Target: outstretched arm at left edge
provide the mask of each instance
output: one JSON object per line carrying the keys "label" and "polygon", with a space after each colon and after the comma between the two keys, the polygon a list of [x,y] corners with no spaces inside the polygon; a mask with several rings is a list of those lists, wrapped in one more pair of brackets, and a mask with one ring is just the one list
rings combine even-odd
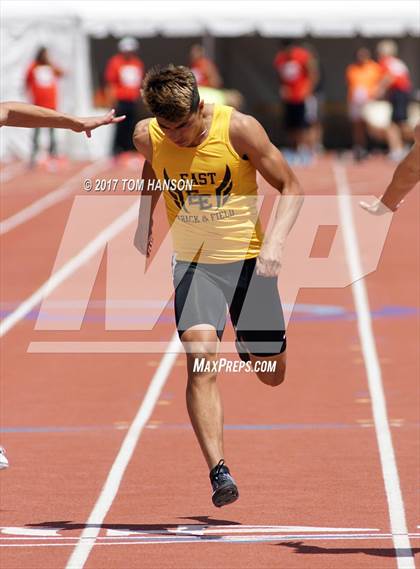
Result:
{"label": "outstretched arm at left edge", "polygon": [[283,252],[287,237],[296,220],[303,202],[303,191],[295,175],[283,157],[280,151],[271,143],[266,132],[257,120],[252,117],[235,112],[232,117],[230,134],[232,144],[240,156],[247,155],[250,161],[265,179],[287,199],[280,199],[275,214],[274,220],[270,230],[266,235],[257,262],[257,273],[268,277],[277,275],[281,267]]}
{"label": "outstretched arm at left edge", "polygon": [[122,121],[126,116],[114,117],[116,111],[112,110],[102,116],[90,117],[78,117],[61,113],[51,109],[25,103],[17,102],[5,102],[0,104],[0,126],[10,126],[32,128],[44,127],[69,129],[78,132],[85,132],[89,138],[91,135],[91,131],[101,126]]}

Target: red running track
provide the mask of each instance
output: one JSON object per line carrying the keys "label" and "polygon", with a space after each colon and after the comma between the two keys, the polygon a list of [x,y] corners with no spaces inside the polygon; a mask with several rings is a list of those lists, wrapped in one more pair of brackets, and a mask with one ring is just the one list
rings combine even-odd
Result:
{"label": "red running track", "polygon": [[[251,374],[221,373],[219,380],[225,406],[225,455],[241,489],[240,501],[220,511],[211,505],[207,471],[188,421],[184,400],[185,378],[184,354],[177,357],[100,528],[85,527],[129,428],[162,361],[162,354],[133,353],[79,354],[27,353],[33,341],[107,341],[170,340],[174,330],[170,304],[152,332],[105,331],[101,304],[105,297],[106,261],[102,261],[89,306],[81,331],[34,331],[35,314],[31,313],[2,338],[2,394],[1,413],[2,441],[8,452],[12,467],[1,473],[1,526],[0,559],[2,569],[64,569],[83,533],[91,531],[96,539],[83,566],[89,569],[188,569],[227,568],[383,569],[410,566],[412,556],[397,556],[390,534],[390,521],[364,363],[351,289],[302,289],[297,300],[299,304],[342,308],[344,318],[315,318],[298,312],[288,328],[288,370],[285,384],[277,388],[266,388]],[[416,482],[419,452],[418,350],[419,338],[416,316],[418,263],[418,194],[412,193],[393,220],[377,271],[365,279],[373,320],[373,328],[380,365],[412,554],[418,553],[419,515]],[[49,278],[74,194],[1,237],[2,311],[11,311]],[[32,173],[29,191],[18,191],[29,183],[25,175],[2,185],[2,219],[11,216],[82,168],[73,166],[71,172],[46,178]],[[345,165],[352,194],[380,194],[392,174],[393,165],[374,158],[362,165]],[[314,167],[297,171],[307,194],[336,194],[333,172],[333,158],[327,157]],[[109,178],[133,176],[131,171],[106,168],[97,175]],[[227,330],[226,340],[233,339],[231,330]],[[399,307],[393,313],[382,308]]]}

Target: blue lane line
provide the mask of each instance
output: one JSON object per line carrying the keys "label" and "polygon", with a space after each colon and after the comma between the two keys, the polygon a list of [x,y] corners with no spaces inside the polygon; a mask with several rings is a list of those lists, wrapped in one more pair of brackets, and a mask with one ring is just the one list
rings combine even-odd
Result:
{"label": "blue lane line", "polygon": [[[279,424],[229,424],[224,426],[225,430],[238,431],[262,431],[285,430],[330,430],[353,429],[358,429],[362,426],[358,424],[332,423],[281,423]],[[116,425],[112,426],[75,426],[61,427],[57,426],[23,427],[0,427],[0,433],[65,433],[108,430],[108,431],[121,430],[121,426]],[[191,424],[151,424],[154,430],[158,429],[181,430],[192,430]],[[420,423],[405,423],[403,427],[419,427]]]}
{"label": "blue lane line", "polygon": [[[356,312],[348,310],[343,307],[323,305],[295,305],[291,318],[291,322],[326,321],[348,321],[357,320]],[[403,318],[416,316],[420,314],[420,310],[416,307],[398,306],[385,306],[370,312],[373,319],[386,318]],[[127,323],[152,323],[156,320],[151,316],[146,314],[140,317],[122,313],[113,319],[113,321],[122,324]],[[70,314],[44,314],[40,317],[40,321],[59,322],[70,322],[75,319],[79,322],[79,316]],[[84,322],[103,322],[105,316],[102,311],[98,314],[89,313],[84,318]],[[174,323],[174,317],[172,313],[167,315],[161,315],[158,320],[158,323]],[[25,320],[30,321],[38,320],[39,308],[30,312],[26,315]],[[10,309],[2,309],[0,313],[2,319],[6,317],[14,310]]]}

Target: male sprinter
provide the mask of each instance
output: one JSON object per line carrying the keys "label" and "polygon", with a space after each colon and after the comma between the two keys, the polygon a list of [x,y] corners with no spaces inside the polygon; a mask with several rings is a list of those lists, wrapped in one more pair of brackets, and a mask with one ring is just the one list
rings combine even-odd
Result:
{"label": "male sprinter", "polygon": [[404,197],[409,193],[420,180],[420,123],[415,127],[414,134],[415,143],[407,155],[398,165],[395,171],[391,182],[386,189],[384,194],[378,199],[371,204],[364,202],[360,202],[360,206],[375,215],[381,215],[385,213],[395,212],[402,202]]}
{"label": "male sprinter", "polygon": [[[277,287],[277,279],[286,238],[297,217],[303,198],[299,183],[276,147],[272,145],[261,125],[253,118],[222,105],[209,105],[200,100],[194,73],[184,67],[171,65],[151,69],[143,81],[143,98],[154,118],[141,121],[135,126],[134,145],[147,158],[142,172],[146,188],[150,181],[163,182],[185,180],[193,184],[189,191],[169,190],[163,192],[174,243],[175,255],[174,271],[175,309],[178,332],[187,354],[188,380],[186,394],[188,412],[196,435],[210,470],[214,505],[218,507],[234,502],[238,497],[238,489],[223,458],[223,409],[212,363],[217,361],[217,353],[225,325],[228,306],[236,334],[238,351],[242,359],[251,363],[260,380],[269,386],[277,386],[284,380],[286,364],[286,345],[284,320]],[[257,191],[256,170],[284,196],[279,201],[271,231],[263,238],[257,219],[256,198]],[[144,254],[149,255],[151,250],[150,207],[142,197],[135,245]],[[256,370],[266,360],[273,362],[274,371],[264,372]],[[152,213],[161,192],[151,190],[152,200]],[[206,364],[199,369],[196,364],[204,360]]]}
{"label": "male sprinter", "polygon": [[77,132],[85,132],[87,137],[91,138],[91,131],[101,126],[113,123],[118,123],[124,120],[125,116],[114,117],[115,112],[113,109],[102,116],[82,118],[64,114],[51,109],[25,103],[17,102],[4,102],[0,104],[0,126],[9,126],[33,128],[43,127],[68,129]]}

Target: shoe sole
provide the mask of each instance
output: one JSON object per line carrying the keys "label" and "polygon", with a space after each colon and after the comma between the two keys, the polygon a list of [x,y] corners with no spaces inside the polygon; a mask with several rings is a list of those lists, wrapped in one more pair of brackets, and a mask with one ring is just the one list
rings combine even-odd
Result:
{"label": "shoe sole", "polygon": [[213,504],[217,507],[221,507],[232,503],[236,501],[239,497],[239,493],[237,487],[234,485],[230,484],[220,488],[213,494],[212,498]]}

